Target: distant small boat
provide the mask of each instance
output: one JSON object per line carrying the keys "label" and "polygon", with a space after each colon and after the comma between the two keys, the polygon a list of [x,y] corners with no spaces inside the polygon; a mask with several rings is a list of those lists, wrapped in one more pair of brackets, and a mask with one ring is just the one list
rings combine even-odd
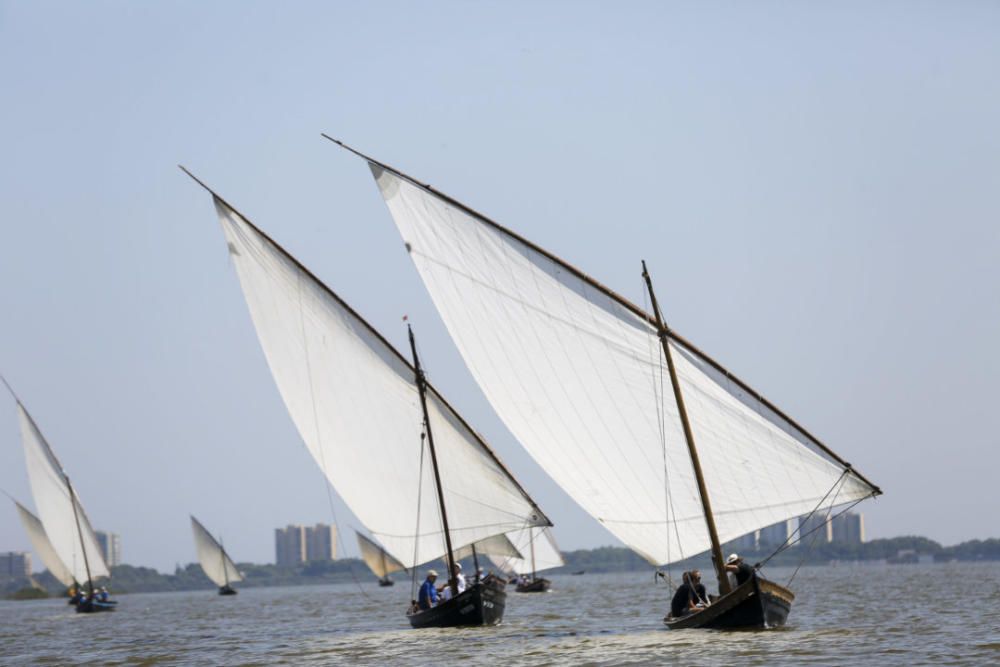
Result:
{"label": "distant small boat", "polygon": [[507,573],[531,571],[530,577],[513,577],[509,583],[516,583],[515,591],[519,593],[528,593],[547,592],[551,587],[551,581],[537,575],[539,571],[563,566],[565,563],[549,528],[531,528],[523,531],[518,535],[509,532],[508,537],[513,537],[514,544],[521,549],[526,541],[530,554],[529,558],[517,557],[502,558],[491,555],[491,561]]}
{"label": "distant small boat", "polygon": [[407,570],[405,566],[398,560],[386,552],[384,548],[374,540],[356,532],[356,536],[361,556],[365,563],[378,578],[378,586],[383,587],[389,587],[394,585],[394,581],[390,577],[390,573]]}
{"label": "distant small boat", "polygon": [[237,591],[230,584],[244,580],[235,564],[227,554],[221,541],[217,541],[195,517],[191,516],[191,523],[197,552],[200,564],[206,576],[219,587],[218,595],[236,595]]}
{"label": "distant small boat", "polygon": [[570,574],[574,576],[579,576],[584,575],[586,571],[584,570],[581,570],[573,572]]}

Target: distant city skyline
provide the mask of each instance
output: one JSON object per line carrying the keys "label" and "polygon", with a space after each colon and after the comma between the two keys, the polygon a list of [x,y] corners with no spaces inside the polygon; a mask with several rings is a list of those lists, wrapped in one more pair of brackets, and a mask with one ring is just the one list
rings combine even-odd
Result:
{"label": "distant city skyline", "polygon": [[[1000,534],[989,497],[998,465],[995,377],[1000,373],[1000,224],[1000,90],[993,84],[1000,61],[1000,5],[993,3],[761,4],[544,2],[510,7],[501,3],[268,3],[264,2],[76,3],[0,3],[0,130],[5,158],[0,165],[0,372],[12,383],[67,470],[93,524],[120,534],[127,562],[167,571],[196,559],[187,516],[192,512],[226,536],[226,550],[239,562],[268,562],[275,557],[273,529],[289,520],[338,525],[341,556],[357,554],[350,530],[364,530],[308,454],[276,390],[233,271],[210,198],[175,167],[183,162],[341,294],[399,349],[406,349],[404,314],[418,331],[422,359],[433,382],[490,445],[555,524],[556,541],[567,551],[618,542],[572,501],[507,431],[465,366],[403,247],[365,164],[318,136],[336,135],[486,213],[641,305],[640,259],[648,261],[669,324],[741,377],[882,488],[886,495],[860,505],[867,539],[917,533],[947,544]],[[0,399],[0,487],[33,509],[13,400]],[[0,513],[0,551],[31,550],[10,502]]]}

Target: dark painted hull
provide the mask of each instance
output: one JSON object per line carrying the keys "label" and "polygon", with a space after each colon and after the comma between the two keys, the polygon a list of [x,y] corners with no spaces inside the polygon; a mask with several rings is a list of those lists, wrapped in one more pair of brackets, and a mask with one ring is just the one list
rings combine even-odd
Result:
{"label": "dark painted hull", "polygon": [[380,587],[389,587],[394,586],[394,580],[388,578],[383,579],[378,579],[378,583]]}
{"label": "dark painted hull", "polygon": [[95,600],[86,600],[76,605],[76,613],[87,613],[110,612],[115,610],[117,603],[115,602],[102,602]]}
{"label": "dark painted hull", "polygon": [[226,585],[228,586],[223,586],[219,588],[218,594],[222,596],[235,595],[239,592],[230,586]]}
{"label": "dark painted hull", "polygon": [[536,578],[530,582],[518,585],[515,590],[519,593],[532,593],[547,592],[551,587],[551,583],[549,580],[542,578]]}
{"label": "dark painted hull", "polygon": [[472,585],[459,595],[428,610],[407,615],[412,628],[479,626],[498,625],[502,620],[505,608],[506,595],[503,584],[498,581],[487,581]]}
{"label": "dark painted hull", "polygon": [[753,578],[726,595],[715,600],[708,607],[692,614],[676,619],[670,617],[664,618],[664,622],[670,629],[697,628],[730,629],[763,629],[784,626],[795,596],[790,590],[755,575]]}

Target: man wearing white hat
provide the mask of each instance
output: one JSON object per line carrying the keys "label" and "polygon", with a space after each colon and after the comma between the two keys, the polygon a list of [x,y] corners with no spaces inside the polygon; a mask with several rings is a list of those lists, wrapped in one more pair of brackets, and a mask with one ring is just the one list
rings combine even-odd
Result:
{"label": "man wearing white hat", "polygon": [[738,586],[748,581],[752,578],[754,570],[751,566],[744,562],[743,558],[734,553],[727,558],[725,568],[728,573],[732,573],[736,580],[735,585]]}

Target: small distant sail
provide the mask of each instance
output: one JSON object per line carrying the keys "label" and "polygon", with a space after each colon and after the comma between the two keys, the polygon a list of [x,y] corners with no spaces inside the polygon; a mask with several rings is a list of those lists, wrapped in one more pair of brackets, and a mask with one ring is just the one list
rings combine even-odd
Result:
{"label": "small distant sail", "polygon": [[[505,424],[536,461],[579,504],[621,540],[655,564],[671,562],[709,549],[710,537],[687,443],[669,379],[665,382],[660,335],[654,317],[558,258],[451,198],[380,163],[369,161],[373,175],[416,267],[468,368]],[[768,525],[813,511],[821,503],[848,503],[881,493],[868,480],[741,380],[672,331],[669,339],[717,526],[718,537],[724,542]]]}
{"label": "small distant sail", "polygon": [[[513,573],[524,574],[542,571],[566,565],[560,551],[549,528],[530,528],[508,535],[511,541],[524,556],[520,557],[507,558],[491,555],[490,560],[502,571],[509,574]],[[532,553],[534,558],[532,562]]]}
{"label": "small distant sail", "polygon": [[459,549],[454,552],[454,557],[456,561],[473,556],[473,546],[475,546],[477,555],[489,556],[499,558],[521,558],[522,554],[507,535],[497,535],[475,543],[475,545],[468,545]]}
{"label": "small distant sail", "polygon": [[[271,372],[290,415],[313,458],[336,491],[387,552],[407,567],[441,557],[447,551],[431,461],[420,434],[423,417],[413,366],[351,307],[253,224],[216,195],[215,206],[250,313]],[[453,549],[527,525],[551,524],[494,453],[432,386],[427,384],[427,401]]]}
{"label": "small distant sail", "polygon": [[381,579],[386,578],[389,574],[407,569],[404,565],[387,552],[378,544],[360,533],[356,533],[358,543],[362,558],[374,574]]}
{"label": "small distant sail", "polygon": [[55,553],[77,582],[84,583],[88,580],[83,548],[84,549],[92,578],[111,576],[95,534],[77,494],[68,485],[63,468],[26,409],[18,401],[17,405],[30,485],[35,504],[46,535]]}
{"label": "small distant sail", "polygon": [[74,581],[73,573],[62,561],[56,552],[46,533],[41,520],[19,503],[15,502],[20,518],[32,544],[33,549],[49,572],[65,586],[69,587]]}
{"label": "small distant sail", "polygon": [[222,546],[195,517],[191,516],[191,522],[197,554],[202,568],[207,577],[220,587],[237,582],[242,581],[243,577]]}

